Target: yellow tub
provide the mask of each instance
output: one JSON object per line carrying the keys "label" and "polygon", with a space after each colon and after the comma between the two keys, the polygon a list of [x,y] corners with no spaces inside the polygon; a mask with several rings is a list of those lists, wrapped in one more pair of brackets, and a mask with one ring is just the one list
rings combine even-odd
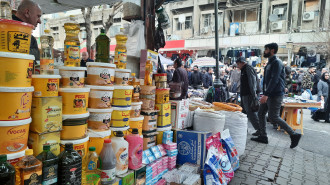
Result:
{"label": "yellow tub", "polygon": [[32,93],[34,89],[33,87],[26,87],[22,88],[16,87],[0,87],[0,100],[1,104],[0,109],[0,121],[6,121],[19,120],[26,119],[30,118],[31,113]]}
{"label": "yellow tub", "polygon": [[1,135],[0,144],[0,155],[3,154],[10,154],[19,152],[25,150],[27,147],[29,130],[29,126],[31,122],[31,118],[28,118],[28,119],[16,121],[0,121],[0,137]]}
{"label": "yellow tub", "polygon": [[111,109],[88,109],[90,113],[90,115],[88,119],[88,127],[89,129],[93,129],[95,131],[104,131],[109,129],[110,127],[111,115],[113,111],[112,107]]}
{"label": "yellow tub", "polygon": [[29,148],[32,148],[34,152],[34,156],[36,156],[40,154],[43,150],[43,146],[46,144],[49,144],[51,148],[50,151],[56,155],[59,155],[60,153],[60,131],[55,131],[57,132],[50,132],[44,133],[38,134],[40,133],[30,132],[29,135],[28,144]]}
{"label": "yellow tub", "polygon": [[63,66],[59,67],[59,72],[61,76],[62,77],[60,81],[61,87],[66,88],[83,88],[85,84],[85,71],[88,69],[85,67],[72,67]]}
{"label": "yellow tub", "polygon": [[129,120],[129,124],[130,128],[137,128],[139,132],[139,135],[142,136],[142,131],[144,116],[139,116],[141,117],[131,118]]}
{"label": "yellow tub", "polygon": [[91,89],[89,97],[89,108],[102,109],[112,108],[111,107],[111,103],[113,95],[114,87],[112,86],[97,86],[87,85],[86,87]]}
{"label": "yellow tub", "polygon": [[85,113],[87,114],[77,115],[63,115],[63,119],[61,135],[61,140],[70,140],[81,139],[87,136],[87,120],[89,116],[89,113]]}
{"label": "yellow tub", "polygon": [[[31,85],[31,81],[33,70],[33,60],[36,58],[32,55],[22,54],[18,53],[4,52],[0,52],[0,86],[9,87],[30,87]],[[0,36],[1,38],[1,33]]]}
{"label": "yellow tub", "polygon": [[118,85],[114,86],[114,91],[112,101],[112,106],[115,107],[127,107],[131,106],[132,96],[133,90],[133,86],[116,86]]}
{"label": "yellow tub", "polygon": [[159,128],[158,126],[157,131],[158,133],[156,137],[156,141],[157,145],[160,144],[162,144],[163,134],[164,131],[170,131],[172,127],[171,128],[171,124],[170,126]]}
{"label": "yellow tub", "polygon": [[67,115],[78,114],[83,114],[87,113],[87,111],[89,96],[90,88],[60,88],[59,93],[60,96],[62,96],[63,106],[63,114],[69,114]]}
{"label": "yellow tub", "polygon": [[1,34],[0,35],[1,44],[0,51],[9,52],[13,52],[20,53],[29,54],[30,50],[30,46],[32,30],[34,27],[33,25],[18,21],[4,19],[0,19]]}
{"label": "yellow tub", "polygon": [[168,88],[166,89],[156,89],[156,102],[157,104],[161,104],[168,103],[169,101],[169,93],[170,89]]}
{"label": "yellow tub", "polygon": [[128,85],[130,75],[131,71],[130,69],[116,69],[115,72],[115,84],[118,85]]}
{"label": "yellow tub", "polygon": [[105,63],[97,62],[88,62],[86,63],[87,67],[87,83],[91,85],[109,86],[114,84],[115,75],[115,71],[116,65],[114,64]]}
{"label": "yellow tub", "polygon": [[86,155],[88,151],[88,148],[89,136],[86,137],[81,139],[75,140],[61,140],[60,143],[60,150],[61,152],[65,150],[64,149],[65,144],[69,143],[73,143],[73,149],[75,150],[79,153],[83,160],[85,160]]}
{"label": "yellow tub", "polygon": [[124,135],[124,137],[125,139],[127,134],[128,136],[129,132],[129,128],[131,127],[128,126],[126,127],[118,128],[110,127],[111,133],[110,138],[114,137],[115,132],[120,131],[122,131]]}
{"label": "yellow tub", "polygon": [[97,154],[99,155],[103,147],[104,141],[105,139],[109,139],[111,134],[111,130],[109,130],[98,132],[94,130],[89,129],[88,132],[89,139],[89,143],[88,148],[91,147],[95,147],[96,149]]}
{"label": "yellow tub", "polygon": [[130,117],[130,113],[131,107],[122,108],[116,107],[114,107],[113,110],[111,117],[111,122],[110,122],[111,127],[121,128],[126,127],[129,125],[129,121],[128,123]]}
{"label": "yellow tub", "polygon": [[59,83],[61,76],[59,75],[32,75],[32,85],[34,86],[35,90],[33,94],[34,97],[45,97],[58,96]]}

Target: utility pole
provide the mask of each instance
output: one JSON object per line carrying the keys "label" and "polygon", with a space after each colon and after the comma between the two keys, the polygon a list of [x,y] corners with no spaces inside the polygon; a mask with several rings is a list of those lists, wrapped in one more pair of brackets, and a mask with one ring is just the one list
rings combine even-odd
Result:
{"label": "utility pole", "polygon": [[216,0],[214,0],[215,17],[215,50],[216,64],[215,75],[214,86],[215,88],[219,88],[223,84],[220,79],[219,72],[219,45],[218,22],[218,1]]}

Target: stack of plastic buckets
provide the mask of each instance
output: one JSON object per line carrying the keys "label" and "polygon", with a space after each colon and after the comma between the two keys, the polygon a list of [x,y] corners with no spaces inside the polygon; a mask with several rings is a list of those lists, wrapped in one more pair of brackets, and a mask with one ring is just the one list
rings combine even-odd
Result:
{"label": "stack of plastic buckets", "polygon": [[1,34],[0,59],[0,100],[1,104],[0,111],[0,134],[2,137],[0,141],[0,154],[6,154],[9,162],[13,164],[23,157],[25,152],[24,152],[27,148],[29,128],[31,121],[31,112],[32,94],[35,89],[31,86],[31,82],[33,70],[33,60],[35,59],[33,55],[29,55],[30,43],[31,35],[33,27],[32,25],[21,22],[3,19],[0,19]]}

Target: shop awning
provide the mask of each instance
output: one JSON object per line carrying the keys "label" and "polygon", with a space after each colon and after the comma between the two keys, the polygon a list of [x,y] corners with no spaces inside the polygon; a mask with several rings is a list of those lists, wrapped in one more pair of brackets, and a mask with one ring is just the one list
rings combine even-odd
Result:
{"label": "shop awning", "polygon": [[160,49],[159,51],[172,51],[181,50],[185,49],[185,40],[173,40],[169,41],[166,41],[166,43],[165,47]]}

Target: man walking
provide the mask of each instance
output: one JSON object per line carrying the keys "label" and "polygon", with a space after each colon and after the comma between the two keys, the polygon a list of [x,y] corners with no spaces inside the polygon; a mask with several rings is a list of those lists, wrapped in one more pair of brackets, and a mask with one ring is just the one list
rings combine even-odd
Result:
{"label": "man walking", "polygon": [[251,140],[262,143],[268,144],[268,139],[266,131],[266,115],[267,111],[271,123],[276,123],[282,128],[289,134],[291,139],[291,143],[290,148],[295,148],[298,144],[301,137],[301,134],[294,132],[292,128],[282,119],[280,117],[280,110],[283,98],[285,87],[285,72],[284,67],[281,60],[277,58],[275,54],[277,53],[278,49],[278,45],[275,43],[272,43],[265,45],[264,57],[268,58],[268,62],[266,66],[264,71],[263,90],[263,96],[260,100],[261,105],[260,106],[258,114],[259,118],[259,136],[255,138],[251,138]]}
{"label": "man walking", "polygon": [[206,72],[205,75],[203,77],[203,86],[206,90],[207,89],[211,86],[213,85],[213,68],[210,67],[208,70],[207,74]]}
{"label": "man walking", "polygon": [[181,83],[181,96],[175,100],[179,100],[186,99],[188,94],[188,88],[189,84],[187,72],[182,67],[182,60],[179,58],[177,58],[174,62],[174,66],[175,70],[173,76],[173,82],[180,83]]}
{"label": "man walking", "polygon": [[199,70],[197,65],[195,65],[194,68],[194,70],[191,75],[191,86],[195,89],[200,89],[202,84],[202,74]]}

